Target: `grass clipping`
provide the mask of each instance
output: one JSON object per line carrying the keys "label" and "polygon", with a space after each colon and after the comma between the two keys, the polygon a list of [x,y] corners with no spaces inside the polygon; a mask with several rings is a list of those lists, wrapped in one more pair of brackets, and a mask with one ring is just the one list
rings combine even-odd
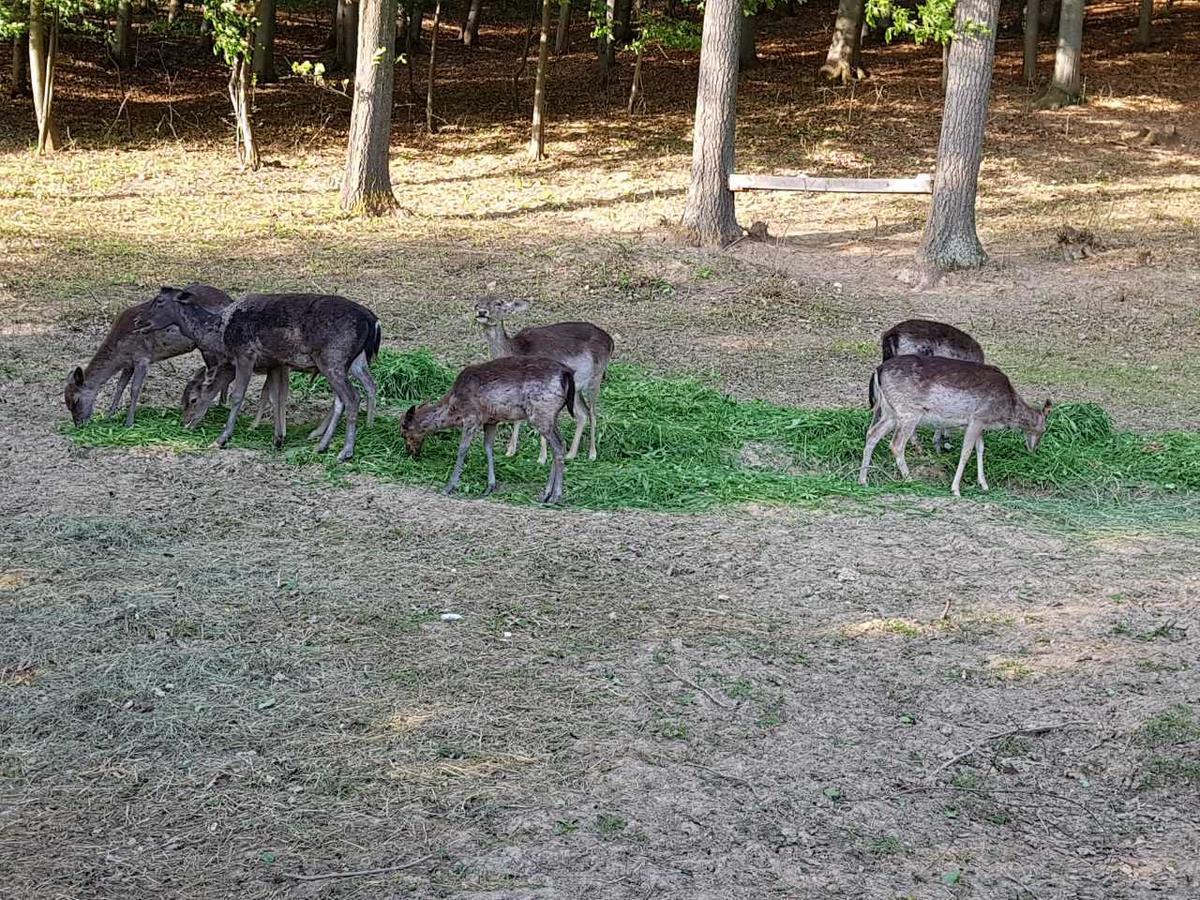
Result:
{"label": "grass clipping", "polygon": [[[866,497],[886,493],[945,495],[959,452],[910,454],[917,480],[897,481],[886,445],[877,448],[871,484],[862,488],[854,481],[870,416],[868,409],[801,409],[732,399],[698,378],[655,378],[630,365],[613,364],[602,392],[598,461],[580,459],[568,464],[566,500],[577,507],[697,510],[721,504],[752,502],[810,502],[832,497]],[[1055,409],[1038,453],[1029,455],[1018,432],[991,433],[987,438],[986,468],[997,499],[1035,504],[1056,499],[1109,506],[1167,499],[1200,491],[1200,435],[1186,432],[1140,435],[1114,430],[1106,413],[1094,404],[1066,404]],[[410,404],[444,395],[455,375],[424,350],[401,352],[383,350],[372,368],[385,412],[372,429],[360,428],[355,459],[339,466],[331,454],[315,455],[302,424],[294,420],[281,455],[295,464],[323,463],[331,472],[356,472],[394,481],[441,487],[450,473],[459,437],[456,431],[430,437],[420,462],[407,457],[396,418]],[[216,407],[196,432],[182,429],[177,410],[140,409],[135,426],[125,429],[118,420],[99,418],[71,434],[83,446],[157,445],[181,451],[205,449],[218,434],[228,411]],[[545,483],[546,469],[536,464],[537,436],[527,430],[517,457],[497,459],[498,497],[517,503],[532,503]],[[230,445],[272,452],[270,424],[253,431],[244,417]],[[468,495],[483,491],[486,470],[481,447],[473,447],[460,491]],[[296,395],[320,398],[329,394],[324,381],[295,376],[292,385]],[[568,442],[575,424],[564,412],[559,423]]]}

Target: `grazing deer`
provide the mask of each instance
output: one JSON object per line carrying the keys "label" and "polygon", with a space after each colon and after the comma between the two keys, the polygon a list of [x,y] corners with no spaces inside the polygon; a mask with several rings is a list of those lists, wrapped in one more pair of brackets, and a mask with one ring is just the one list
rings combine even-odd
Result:
{"label": "grazing deer", "polygon": [[[596,441],[599,393],[614,347],[612,337],[597,326],[583,322],[564,322],[546,326],[525,328],[513,336],[508,335],[504,327],[505,317],[528,310],[529,304],[524,301],[489,299],[477,304],[476,320],[482,325],[492,358],[515,357],[545,357],[556,361],[571,369],[575,379],[576,391],[572,413],[576,420],[576,430],[566,460],[574,459],[578,452],[584,429],[590,418],[589,459],[597,458]],[[517,452],[520,422],[514,424],[506,454],[511,457]],[[547,447],[544,436],[540,447],[539,464],[545,464]]]}
{"label": "grazing deer", "polygon": [[488,484],[485,496],[496,487],[493,446],[498,424],[529,422],[549,444],[553,459],[551,472],[541,499],[542,503],[557,503],[561,498],[563,488],[564,446],[557,425],[558,414],[564,408],[572,410],[577,393],[573,374],[569,367],[548,358],[519,356],[502,358],[464,368],[457,377],[447,395],[440,400],[410,407],[403,418],[402,431],[409,454],[418,459],[427,434],[454,427],[462,429],[457,459],[450,479],[443,492],[448,495],[456,491],[471,442],[480,427],[484,428],[484,445],[487,462]]}
{"label": "grazing deer", "polygon": [[1048,399],[1041,408],[1026,404],[1016,392],[1007,376],[996,367],[940,357],[905,355],[893,357],[879,366],[871,379],[875,396],[875,420],[868,430],[858,481],[865,486],[869,467],[876,444],[895,428],[891,449],[902,477],[908,480],[909,472],[904,456],[905,446],[919,424],[965,427],[963,447],[951,488],[953,494],[959,497],[961,480],[972,449],[976,451],[979,485],[985,492],[988,488],[984,472],[984,431],[1013,428],[1025,431],[1028,451],[1035,452],[1044,432],[1051,403]]}
{"label": "grazing deer", "polygon": [[305,294],[248,295],[219,315],[193,302],[188,292],[164,287],[151,305],[144,328],[157,329],[174,325],[200,345],[221,354],[221,363],[208,368],[199,392],[211,401],[230,364],[233,369],[231,408],[226,425],[214,446],[224,447],[233,434],[249,381],[255,370],[267,370],[276,394],[276,446],[282,444],[282,422],[287,386],[287,370],[316,371],[326,377],[336,397],[315,450],[323,453],[330,444],[343,411],[346,417],[346,439],[338,460],[343,462],[354,454],[359,398],[349,379],[361,355],[364,367],[377,355],[381,341],[381,327],[375,314],[357,303],[335,295]]}
{"label": "grazing deer", "polygon": [[[172,327],[149,333],[139,330],[139,324],[153,301],[147,301],[126,309],[116,319],[102,343],[85,368],[77,367],[70,373],[66,384],[64,398],[76,426],[82,426],[92,417],[97,393],[117,372],[122,373],[108,412],[109,417],[115,415],[120,406],[125,389],[129,385],[130,401],[125,423],[127,427],[132,426],[144,381],[151,363],[188,353],[196,348],[196,342]],[[229,295],[211,286],[194,283],[186,287],[200,305],[217,311],[233,302]]]}
{"label": "grazing deer", "polygon": [[[935,356],[980,363],[984,363],[984,353],[978,342],[968,334],[953,326],[932,320],[910,319],[897,324],[884,333],[881,340],[882,358],[884,362],[895,356],[906,355]],[[934,432],[934,451],[939,452],[951,445],[940,426]],[[869,406],[875,407],[871,378],[868,392]],[[920,445],[914,433],[911,439],[913,447],[920,452]]]}

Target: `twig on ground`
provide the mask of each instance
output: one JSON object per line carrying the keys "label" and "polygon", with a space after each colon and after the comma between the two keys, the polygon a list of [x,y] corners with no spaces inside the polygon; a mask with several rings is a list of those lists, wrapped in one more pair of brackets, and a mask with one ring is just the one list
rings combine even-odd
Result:
{"label": "twig on ground", "polygon": [[698,683],[676,671],[672,666],[666,664],[665,668],[678,680],[700,692],[716,705],[722,708],[729,709],[730,705],[725,703],[718,698]]}
{"label": "twig on ground", "polygon": [[947,596],[944,607],[939,617],[939,621],[944,621],[948,618],[948,614],[950,609],[951,601],[951,597]]}
{"label": "twig on ground", "polygon": [[683,762],[683,765],[703,771],[747,788],[756,799],[761,802],[762,798],[752,783],[746,779],[723,772],[701,764],[689,762]]}
{"label": "twig on ground", "polygon": [[346,878],[363,877],[400,871],[414,867],[430,859],[435,854],[428,854],[423,857],[406,863],[369,869],[313,874],[294,873],[290,872],[281,873],[282,877],[298,881],[316,881]]}

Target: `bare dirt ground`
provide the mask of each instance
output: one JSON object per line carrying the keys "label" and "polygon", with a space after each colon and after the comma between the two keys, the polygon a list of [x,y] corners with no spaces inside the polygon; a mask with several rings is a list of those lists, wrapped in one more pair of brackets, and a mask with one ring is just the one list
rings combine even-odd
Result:
{"label": "bare dirt ground", "polygon": [[[390,347],[428,346],[450,362],[481,355],[466,305],[490,281],[537,300],[536,318],[590,317],[615,331],[621,357],[663,372],[710,371],[734,392],[809,406],[859,404],[880,328],[905,314],[926,313],[967,325],[1027,392],[1101,402],[1125,428],[1196,428],[1200,171],[1195,2],[1178,3],[1156,22],[1156,47],[1131,55],[1133,11],[1089,6],[1089,104],[1063,113],[1029,113],[1012,35],[1003,35],[979,219],[994,264],[918,295],[897,279],[921,233],[920,199],[741,196],[742,222],[764,219],[777,239],[715,255],[681,246],[671,233],[687,178],[689,56],[650,62],[648,114],[630,121],[590,86],[592,59],[581,50],[556,65],[548,161],[522,162],[523,128],[505,109],[517,27],[487,27],[478,60],[448,46],[443,135],[417,135],[400,104],[392,174],[407,215],[375,223],[340,218],[335,189],[348,103],[290,80],[257,94],[270,168],[245,176],[206,131],[221,108],[221,72],[189,61],[180,43],[141,43],[185,71],[170,90],[177,144],[163,125],[167,80],[147,67],[131,80],[130,119],[105,137],[122,99],[99,64],[75,63],[62,76],[64,114],[79,147],[47,161],[27,156],[28,109],[16,104],[0,115],[0,485],[0,893],[17,897],[777,897],[1185,898],[1199,893],[1200,689],[1195,538],[1137,517],[1102,531],[1057,530],[981,500],[743,508],[694,516],[571,510],[543,510],[461,500],[359,478],[337,483],[264,454],[78,449],[62,431],[61,378],[93,349],[113,312],[164,284],[201,278],[236,291],[290,287],[345,291],[380,311]],[[824,36],[789,19],[769,22],[741,91],[740,169],[901,175],[929,168],[936,140],[936,53],[871,48],[870,82],[833,91],[814,80]],[[1054,232],[1065,223],[1095,229],[1112,250],[1068,264],[1054,254]],[[153,371],[148,403],[172,404],[192,360]],[[293,12],[284,57],[321,42],[316,24]],[[1181,145],[1140,147],[1136,130],[1178,124]]]}

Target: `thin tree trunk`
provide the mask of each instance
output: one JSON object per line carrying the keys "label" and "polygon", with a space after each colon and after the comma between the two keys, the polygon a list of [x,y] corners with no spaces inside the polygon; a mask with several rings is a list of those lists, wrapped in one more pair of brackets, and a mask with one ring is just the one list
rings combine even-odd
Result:
{"label": "thin tree trunk", "polygon": [[470,0],[467,12],[462,29],[461,40],[464,45],[470,47],[477,45],[481,11],[482,0]]}
{"label": "thin tree trunk", "polygon": [[168,7],[168,24],[172,24],[178,20],[184,13],[186,0],[170,0]]}
{"label": "thin tree trunk", "polygon": [[276,0],[258,0],[256,15],[258,22],[256,30],[253,59],[253,73],[258,84],[272,83],[277,80],[274,57],[274,45],[276,29]]}
{"label": "thin tree trunk", "polygon": [[[636,51],[635,62],[627,108],[627,113],[632,116],[636,107],[640,104],[644,109],[645,104],[642,87],[642,71],[644,51],[644,45],[639,43]],[[633,7],[639,29],[642,25],[642,13],[641,0],[633,0]]]}
{"label": "thin tree trunk", "polygon": [[56,123],[53,117],[53,91],[54,65],[57,53],[57,16],[53,15],[48,24],[43,0],[30,0],[28,34],[30,83],[33,96],[36,121],[38,130],[37,149],[38,154],[53,152],[61,147]]}
{"label": "thin tree trunk", "polygon": [[359,0],[337,0],[335,27],[336,31],[336,41],[335,60],[338,67],[345,72],[356,72],[360,24]]}
{"label": "thin tree trunk", "polygon": [[616,0],[606,0],[605,12],[608,35],[600,39],[599,51],[600,55],[601,85],[607,89],[616,58]]}
{"label": "thin tree trunk", "polygon": [[542,12],[532,120],[531,137],[528,148],[529,158],[534,161],[539,161],[544,157],[545,103],[545,91],[550,45],[550,32],[554,0],[542,0]]}
{"label": "thin tree trunk", "polygon": [[434,97],[435,69],[438,34],[440,26],[441,12],[441,0],[436,0],[432,26],[430,45],[430,53],[427,82],[426,115],[427,130],[429,134],[435,133],[434,118]]}
{"label": "thin tree trunk", "polygon": [[11,68],[12,82],[10,86],[10,93],[13,98],[26,96],[30,93],[29,82],[29,61],[28,32],[23,32],[12,39],[12,64]]}
{"label": "thin tree trunk", "polygon": [[116,21],[110,47],[113,59],[119,68],[124,69],[131,68],[133,61],[132,32],[133,14],[133,5],[132,0],[118,0],[116,8]]}
{"label": "thin tree trunk", "polygon": [[1036,83],[1037,77],[1037,63],[1039,32],[1039,0],[1026,0],[1024,31],[1023,77],[1026,83],[1032,85]]}
{"label": "thin tree trunk", "polygon": [[252,79],[250,62],[243,53],[239,53],[232,64],[228,84],[228,90],[235,117],[236,129],[236,143],[239,159],[243,167],[255,171],[260,168],[260,159],[255,138],[251,116],[251,107],[252,103],[251,88]]}
{"label": "thin tree trunk", "polygon": [[1151,42],[1151,24],[1153,12],[1153,0],[1140,0],[1138,29],[1137,32],[1137,44],[1143,47],[1148,46]]}
{"label": "thin tree trunk", "polygon": [[864,0],[840,0],[832,39],[826,60],[819,72],[830,80],[846,84],[866,76],[860,65],[861,28],[864,17]]}
{"label": "thin tree trunk", "polygon": [[520,109],[520,81],[526,68],[534,24],[540,5],[541,0],[533,0],[522,49],[519,65],[513,77],[513,88],[512,99],[514,112]]}
{"label": "thin tree trunk", "polygon": [[948,81],[948,75],[950,52],[950,47],[952,40],[945,42],[942,46],[942,62],[940,78],[940,86],[944,96],[945,94]]}
{"label": "thin tree trunk", "polygon": [[395,26],[397,13],[396,0],[375,0],[364,5],[359,26],[359,42],[346,167],[341,190],[340,204],[343,210],[356,214],[381,215],[394,210],[396,203],[390,179],[389,156],[395,58]]}
{"label": "thin tree trunk", "polygon": [[212,24],[208,17],[204,16],[201,21],[200,28],[200,34],[198,44],[201,55],[206,56],[214,54],[214,46],[213,29]]}
{"label": "thin tree trunk", "polygon": [[988,259],[976,233],[975,206],[987,117],[1000,0],[959,0],[955,14],[955,38],[951,43],[948,77],[930,211],[917,260],[926,272],[977,267]]}
{"label": "thin tree trunk", "polygon": [[1081,51],[1084,17],[1084,0],[1062,0],[1057,49],[1053,78],[1046,92],[1037,104],[1041,109],[1056,109],[1079,102],[1081,91]]}
{"label": "thin tree trunk", "polygon": [[740,23],[739,34],[739,70],[745,70],[754,66],[757,62],[756,45],[757,14],[744,15]]}
{"label": "thin tree trunk", "polygon": [[728,180],[734,166],[738,45],[738,31],[742,14],[741,0],[709,0],[705,3],[693,139],[692,173],[681,223],[697,242],[707,246],[722,247],[741,237],[742,231],[736,221],[733,193],[729,189]]}
{"label": "thin tree trunk", "polygon": [[408,28],[406,46],[408,55],[416,54],[420,49],[424,10],[424,0],[412,0],[409,11]]}
{"label": "thin tree trunk", "polygon": [[569,29],[572,11],[571,0],[561,0],[560,5],[559,16],[554,53],[559,56],[566,54],[569,50]]}
{"label": "thin tree trunk", "polygon": [[1055,29],[1059,20],[1061,5],[1061,0],[1041,0],[1038,13],[1039,31],[1042,34],[1047,35],[1051,33],[1051,29]]}

